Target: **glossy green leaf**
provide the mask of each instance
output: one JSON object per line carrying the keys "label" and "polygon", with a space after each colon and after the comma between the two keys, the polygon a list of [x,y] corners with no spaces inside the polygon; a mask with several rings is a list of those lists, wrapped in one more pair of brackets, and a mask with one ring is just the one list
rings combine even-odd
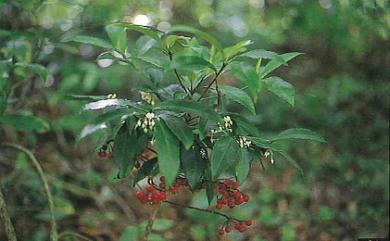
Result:
{"label": "glossy green leaf", "polygon": [[225,171],[228,167],[232,166],[232,164],[236,162],[238,158],[238,150],[239,148],[237,142],[232,138],[228,136],[221,138],[215,142],[210,162],[211,166],[212,180],[214,180],[218,178],[221,173]]}
{"label": "glossy green leaf", "polygon": [[80,43],[89,44],[103,48],[110,49],[114,48],[113,47],[110,43],[104,40],[99,38],[82,35],[75,35],[77,36],[72,36],[66,37],[62,39],[62,42],[76,42]]}
{"label": "glossy green leaf", "polygon": [[119,52],[124,53],[127,47],[127,43],[126,28],[122,26],[120,26],[116,24],[110,24],[105,27],[105,29],[107,33],[110,38],[113,45],[115,49],[117,49]]}
{"label": "glossy green leaf", "polygon": [[224,49],[225,58],[228,60],[229,60],[233,58],[239,54],[245,51],[246,51],[247,48],[246,47],[251,44],[254,43],[250,40],[243,40],[245,41],[241,41],[234,45],[230,47]]}
{"label": "glossy green leaf", "polygon": [[262,88],[262,86],[263,82],[259,81],[259,77],[254,67],[242,62],[240,63],[232,63],[229,68],[230,72],[247,87],[248,91],[253,99],[256,100],[258,94]]}
{"label": "glossy green leaf", "polygon": [[302,176],[304,174],[303,170],[299,164],[290,156],[286,153],[281,151],[277,151],[275,152],[283,156],[287,161],[287,162],[299,171]]}
{"label": "glossy green leaf", "polygon": [[268,91],[269,91],[278,96],[287,102],[292,106],[294,106],[295,92],[295,90],[293,86],[279,77],[270,77],[263,80]]}
{"label": "glossy green leaf", "polygon": [[175,116],[171,115],[163,115],[162,117],[168,127],[183,144],[186,150],[187,149],[188,150],[192,145],[194,140],[194,136],[191,129],[188,126],[183,120]]}
{"label": "glossy green leaf", "polygon": [[196,102],[184,100],[173,100],[171,101],[167,101],[160,104],[156,109],[165,110],[169,110],[177,112],[181,112],[193,114],[208,119],[216,121],[219,119],[217,113],[215,112],[206,105]]}
{"label": "glossy green leaf", "polygon": [[43,66],[39,64],[21,63],[16,63],[15,66],[26,68],[30,70],[35,74],[41,79],[44,81],[47,81],[48,77],[48,70]]}
{"label": "glossy green leaf", "polygon": [[207,68],[209,68],[215,71],[216,71],[216,69],[214,65],[202,58],[197,56],[178,56],[173,58],[172,66],[171,67],[173,68],[187,70],[199,70]]}
{"label": "glossy green leaf", "polygon": [[223,56],[223,48],[220,42],[215,38],[211,35],[207,33],[193,27],[185,25],[175,25],[170,28],[169,32],[187,32],[193,34],[202,39],[208,42],[213,46],[219,51],[220,51]]}
{"label": "glossy green leaf", "polygon": [[224,94],[230,99],[240,104],[246,108],[253,114],[255,115],[256,113],[254,104],[252,100],[245,91],[235,87],[227,85],[221,85],[219,88],[223,94]]}
{"label": "glossy green leaf", "polygon": [[241,185],[246,179],[249,173],[250,168],[252,159],[250,152],[245,148],[240,148],[239,151],[239,158],[238,162],[236,166],[236,176],[238,180],[238,181]]}
{"label": "glossy green leaf", "polygon": [[295,128],[291,129],[288,129],[284,131],[283,131],[273,138],[270,140],[274,141],[283,140],[294,139],[309,140],[321,142],[325,142],[324,138],[320,135],[308,129],[302,128]]}
{"label": "glossy green leaf", "polygon": [[167,185],[170,186],[176,178],[179,171],[180,165],[180,155],[179,142],[174,135],[169,129],[166,125],[162,119],[156,123],[154,131],[156,151],[158,156],[158,162],[161,175],[165,176]]}
{"label": "glossy green leaf", "polygon": [[302,54],[303,53],[293,52],[291,53],[287,53],[283,54],[273,57],[271,61],[270,61],[262,68],[261,69],[260,74],[259,74],[261,78],[263,78],[268,74],[277,68],[284,64],[285,64],[292,59]]}
{"label": "glossy green leaf", "polygon": [[87,136],[95,132],[100,130],[105,129],[108,127],[105,123],[101,123],[99,124],[89,124],[87,125],[82,129],[78,138],[79,139],[85,138]]}
{"label": "glossy green leaf", "polygon": [[115,23],[111,25],[113,25],[117,26],[124,27],[129,30],[133,30],[134,31],[139,32],[148,36],[156,40],[163,48],[164,44],[164,43],[161,38],[157,33],[156,30],[150,27],[146,26],[138,25],[130,23]]}
{"label": "glossy green leaf", "polygon": [[134,178],[133,182],[133,186],[135,186],[138,182],[151,175],[154,169],[157,168],[157,158],[154,158],[145,162],[144,162],[137,172]]}
{"label": "glossy green leaf", "polygon": [[200,149],[199,145],[195,145],[189,150],[187,150],[181,149],[181,157],[183,170],[188,182],[192,189],[194,189],[201,181],[201,177],[203,176],[205,169],[207,166],[206,160],[201,157]]}
{"label": "glossy green leaf", "polygon": [[6,115],[0,116],[0,124],[3,124],[21,131],[29,131],[44,132],[48,130],[50,128],[48,123],[40,118],[30,115],[20,115],[14,114],[16,115]]}

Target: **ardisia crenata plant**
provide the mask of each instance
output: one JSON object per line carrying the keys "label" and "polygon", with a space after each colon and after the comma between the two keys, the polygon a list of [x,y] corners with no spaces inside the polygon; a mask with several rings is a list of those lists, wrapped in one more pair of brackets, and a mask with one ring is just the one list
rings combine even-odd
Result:
{"label": "ardisia crenata plant", "polygon": [[[256,115],[255,103],[261,91],[267,90],[293,106],[295,92],[293,86],[279,77],[271,76],[271,72],[301,54],[296,52],[281,54],[259,49],[247,50],[252,41],[242,41],[225,49],[212,35],[189,26],[180,25],[172,27],[165,33],[153,28],[125,23],[115,23],[107,26],[106,30],[111,42],[101,39],[82,35],[65,37],[64,42],[74,41],[97,46],[108,49],[97,57],[99,61],[114,62],[128,66],[130,70],[139,75],[141,83],[132,83],[135,87],[128,92],[134,94],[132,99],[122,98],[112,94],[105,96],[73,96],[77,98],[93,101],[83,106],[86,111],[99,111],[94,122],[87,125],[81,133],[81,138],[99,130],[103,132],[104,139],[98,146],[98,156],[113,159],[118,169],[118,178],[133,176],[134,187],[140,181],[147,178],[149,186],[142,188],[135,194],[137,199],[143,203],[156,206],[162,202],[182,206],[169,200],[169,196],[176,194],[183,187],[195,192],[205,188],[209,204],[215,203],[215,207],[209,209],[191,208],[220,215],[226,218],[226,223],[217,229],[218,236],[231,232],[232,227],[242,233],[252,224],[252,220],[240,220],[215,210],[245,204],[251,198],[239,190],[239,185],[245,181],[252,166],[257,163],[264,167],[263,162],[268,161],[273,163],[276,158],[280,157],[303,173],[301,167],[285,152],[275,147],[275,143],[281,140],[302,139],[323,142],[323,138],[310,130],[301,128],[288,129],[272,137],[265,137],[245,116]],[[128,46],[127,30],[132,30],[142,34],[133,46]],[[222,75],[235,77],[238,82],[226,81]]]}

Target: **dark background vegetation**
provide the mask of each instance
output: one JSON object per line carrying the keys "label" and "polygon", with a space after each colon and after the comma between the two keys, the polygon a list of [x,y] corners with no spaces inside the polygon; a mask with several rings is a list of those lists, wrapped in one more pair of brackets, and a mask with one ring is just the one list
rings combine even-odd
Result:
{"label": "dark background vegetation", "polygon": [[[114,65],[104,68],[97,64],[96,57],[103,50],[89,45],[62,43],[61,39],[69,33],[82,33],[107,39],[104,29],[105,24],[120,20],[152,25],[164,29],[175,24],[189,24],[213,34],[227,46],[243,39],[254,40],[253,47],[281,52],[297,51],[305,53],[277,73],[297,87],[297,101],[295,109],[269,94],[261,94],[257,107],[259,115],[250,119],[265,133],[276,133],[284,128],[307,127],[322,134],[327,140],[326,144],[300,142],[286,146],[305,169],[304,177],[281,161],[264,169],[256,165],[243,189],[252,195],[252,201],[232,213],[241,217],[251,216],[255,221],[255,226],[245,235],[236,233],[226,236],[224,240],[280,240],[284,241],[303,240],[354,240],[358,237],[388,237],[389,215],[389,111],[388,104],[390,7],[386,0],[206,0],[188,1],[178,0],[144,1],[122,0],[15,0],[0,3],[0,57],[4,58],[15,45],[19,58],[46,66],[50,70],[49,81],[44,83],[30,76],[16,76],[12,94],[5,113],[31,113],[49,122],[50,130],[40,133],[19,132],[0,125],[0,141],[12,141],[28,147],[36,154],[49,178],[56,206],[56,217],[61,231],[68,230],[82,234],[94,240],[129,240],[148,217],[149,209],[135,201],[129,180],[115,180],[116,170],[112,162],[95,157],[95,138],[77,141],[78,134],[91,116],[80,112],[83,102],[68,99],[67,94],[103,94],[115,93],[123,97],[130,97],[130,89],[142,79],[132,73],[126,66]],[[0,167],[1,183],[12,219],[20,240],[48,240],[48,210],[41,183],[25,155],[9,149],[0,149]],[[221,221],[211,215],[163,206],[158,215],[159,223],[151,240],[211,240],[215,235],[215,227]],[[206,202],[203,194],[182,193],[177,199],[184,203],[201,206]],[[138,35],[129,33],[129,45],[133,45]],[[5,240],[2,224],[0,226],[0,240]],[[230,81],[231,77],[224,75],[224,81]]]}

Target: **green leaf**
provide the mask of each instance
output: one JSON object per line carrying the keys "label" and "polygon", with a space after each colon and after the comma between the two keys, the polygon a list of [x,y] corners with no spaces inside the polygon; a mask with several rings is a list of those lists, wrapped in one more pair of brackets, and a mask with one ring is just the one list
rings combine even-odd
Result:
{"label": "green leaf", "polygon": [[139,32],[148,36],[157,41],[160,45],[162,48],[164,45],[164,43],[161,38],[156,32],[156,30],[152,29],[153,28],[147,26],[137,25],[129,23],[115,23],[111,25],[113,25],[117,26],[124,27],[127,29]]}
{"label": "green leaf", "polygon": [[253,124],[242,115],[241,114],[229,112],[228,115],[232,117],[237,126],[237,130],[239,134],[244,135],[250,135],[259,136],[259,132],[256,126]]}
{"label": "green leaf", "polygon": [[168,219],[163,219],[159,218],[161,219],[156,219],[153,224],[153,230],[158,231],[163,231],[169,229],[173,227],[173,221]]}
{"label": "green leaf", "polygon": [[43,66],[39,64],[20,63],[16,63],[15,66],[21,67],[29,69],[35,74],[44,81],[47,81],[48,77],[48,70]]}
{"label": "green leaf", "polygon": [[103,109],[109,107],[125,107],[129,106],[133,107],[137,109],[142,109],[146,111],[148,111],[149,110],[144,108],[147,108],[143,106],[133,102],[129,100],[123,99],[103,99],[105,100],[94,101],[96,102],[91,102],[85,105],[84,105],[83,109],[86,110],[96,110]]}
{"label": "green leaf", "polygon": [[167,49],[169,49],[177,42],[184,42],[184,43],[188,41],[189,39],[188,37],[177,35],[169,35],[166,39],[166,45]]}
{"label": "green leaf", "polygon": [[212,180],[216,180],[222,172],[223,172],[228,168],[234,163],[237,161],[238,155],[238,149],[239,149],[238,145],[234,139],[228,136],[221,138],[215,142],[210,162],[211,166]]}
{"label": "green leaf", "polygon": [[249,110],[251,113],[255,115],[256,114],[255,107],[253,102],[246,92],[238,88],[232,86],[226,85],[222,85],[219,87],[223,94],[224,94],[230,99],[240,104]]}
{"label": "green leaf", "polygon": [[140,235],[139,227],[135,226],[128,226],[121,234],[119,241],[133,241],[137,240],[139,235]]}
{"label": "green leaf", "polygon": [[21,131],[29,131],[44,132],[48,130],[50,128],[48,123],[40,118],[30,115],[20,115],[14,114],[16,115],[6,115],[0,116],[0,124],[3,124],[11,127]]}
{"label": "green leaf", "polygon": [[292,106],[294,106],[295,90],[293,86],[279,77],[270,77],[263,80],[267,89],[268,90],[281,98],[286,101]]}
{"label": "green leaf", "polygon": [[193,114],[197,115],[204,118],[216,121],[218,121],[219,118],[216,112],[215,112],[206,105],[197,102],[185,100],[174,100],[170,101],[167,101],[162,103],[156,108],[154,109],[159,110],[169,110],[177,112],[181,112]]}
{"label": "green leaf", "polygon": [[187,150],[181,149],[181,157],[183,170],[186,177],[192,189],[194,189],[201,181],[201,177],[202,177],[207,166],[206,160],[201,157],[201,155],[200,150],[201,150],[200,146],[196,144],[189,150]]}
{"label": "green leaf", "polygon": [[104,40],[99,38],[82,35],[75,35],[77,36],[72,36],[66,37],[62,39],[62,42],[76,42],[80,43],[89,44],[100,47],[108,49],[112,49],[113,47],[110,43]]}
{"label": "green leaf", "polygon": [[134,110],[133,109],[125,108],[117,108],[119,109],[110,110],[102,114],[97,116],[94,120],[93,123],[97,124],[101,124],[110,122],[116,119],[122,118],[120,119],[133,115]]}
{"label": "green leaf", "polygon": [[95,100],[102,100],[107,98],[107,96],[103,95],[99,96],[91,95],[70,95],[66,97],[68,97],[68,98],[76,100],[90,100],[88,101]]}
{"label": "green leaf", "polygon": [[192,145],[194,140],[194,136],[191,129],[188,126],[183,120],[175,116],[171,115],[162,115],[161,118],[163,118],[165,123],[168,127],[183,144],[186,150],[187,149],[188,150]]}
{"label": "green leaf", "polygon": [[245,51],[247,46],[253,43],[251,40],[243,40],[245,41],[241,41],[234,45],[230,47],[224,49],[224,53],[227,60],[229,60],[233,58],[237,55]]}
{"label": "green leaf", "polygon": [[212,70],[216,71],[216,69],[214,65],[202,58],[197,56],[177,56],[173,58],[172,66],[171,67],[173,68],[187,70],[198,70],[206,68],[214,69]]}
{"label": "green leaf", "polygon": [[263,78],[268,74],[277,68],[286,63],[297,56],[301,55],[303,53],[293,52],[291,53],[287,53],[275,56],[272,60],[267,63],[263,68],[261,68],[260,74],[259,74],[261,78]]}
{"label": "green leaf", "polygon": [[167,184],[167,186],[170,186],[176,178],[179,171],[180,165],[180,158],[179,141],[175,138],[174,134],[170,131],[162,119],[156,123],[154,131],[156,151],[158,156],[158,162],[161,175],[165,176]]}
{"label": "green leaf", "polygon": [[157,158],[154,158],[145,162],[144,162],[140,169],[138,170],[134,178],[133,182],[133,186],[135,186],[138,182],[147,177],[151,175],[153,171],[157,166]]}
{"label": "green leaf", "polygon": [[242,56],[247,57],[255,59],[271,59],[278,55],[278,54],[274,52],[261,49],[256,49],[244,53],[239,56]]}
{"label": "green leaf", "polygon": [[98,124],[89,124],[84,127],[80,133],[79,137],[78,138],[79,140],[86,137],[87,136],[95,132],[100,130],[105,129],[108,127],[106,124],[102,123]]}
{"label": "green leaf", "polygon": [[288,129],[284,131],[283,131],[273,138],[270,140],[273,141],[283,140],[294,139],[309,140],[321,142],[326,142],[322,136],[308,129],[302,128],[294,128],[292,129]]}
{"label": "green leaf", "polygon": [[253,99],[256,100],[258,94],[262,88],[262,84],[263,84],[259,79],[258,75],[254,67],[246,64],[247,63],[240,62],[242,63],[232,63],[229,68],[231,73],[245,85],[247,86],[248,91]]}
{"label": "green leaf", "polygon": [[239,151],[239,160],[236,166],[236,176],[238,180],[238,181],[241,185],[246,179],[249,173],[250,168],[251,164],[252,158],[248,149],[244,148],[240,148]]}
{"label": "green leaf", "polygon": [[145,149],[147,145],[147,135],[138,134],[137,131],[131,131],[131,127],[128,126],[127,122],[125,122],[118,131],[115,137],[114,142],[114,159],[116,164],[119,169],[119,178],[126,177],[130,170],[134,165],[137,155]]}
{"label": "green leaf", "polygon": [[223,48],[220,42],[211,35],[207,33],[193,27],[185,25],[174,25],[176,26],[172,26],[168,32],[187,32],[193,34],[202,39],[208,42],[218,50],[222,55],[224,60],[224,57]]}
{"label": "green leaf", "polygon": [[291,165],[299,171],[301,175],[304,175],[303,169],[301,167],[293,158],[286,153],[282,152],[283,151],[273,150],[275,151],[284,157],[290,165]]}
{"label": "green leaf", "polygon": [[126,28],[122,26],[119,26],[115,24],[110,24],[105,27],[105,29],[107,33],[110,38],[113,45],[119,52],[124,53],[127,47],[127,43]]}

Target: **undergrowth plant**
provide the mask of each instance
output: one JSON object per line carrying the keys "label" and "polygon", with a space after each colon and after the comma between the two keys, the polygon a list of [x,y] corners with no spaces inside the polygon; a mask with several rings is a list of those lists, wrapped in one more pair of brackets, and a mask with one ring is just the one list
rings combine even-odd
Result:
{"label": "undergrowth plant", "polygon": [[[158,205],[162,202],[173,204],[168,198],[184,187],[194,192],[205,188],[209,204],[215,203],[215,207],[197,210],[218,214],[226,218],[226,222],[216,231],[220,236],[234,229],[243,232],[252,224],[252,220],[240,220],[215,210],[227,207],[232,208],[246,203],[251,198],[239,190],[239,185],[244,182],[254,164],[283,159],[303,173],[297,162],[284,151],[276,148],[275,143],[282,140],[301,139],[323,142],[323,138],[309,129],[297,128],[285,130],[272,137],[265,136],[244,116],[256,114],[255,104],[261,91],[269,91],[294,107],[294,86],[279,77],[273,76],[271,72],[301,54],[296,52],[280,54],[260,49],[248,50],[252,42],[246,40],[225,48],[212,35],[189,26],[180,25],[171,27],[166,33],[153,28],[126,23],[115,23],[107,26],[106,31],[111,41],[83,35],[67,36],[62,41],[67,42],[73,41],[98,46],[107,50],[98,56],[98,60],[103,60],[128,66],[130,71],[137,73],[142,81],[136,84],[128,91],[130,98],[120,97],[115,94],[104,96],[72,96],[76,98],[92,101],[84,105],[84,110],[97,112],[96,118],[83,129],[80,136],[82,138],[96,131],[103,131],[104,135],[103,141],[98,144],[98,156],[113,159],[118,169],[118,179],[132,175],[134,187],[143,179],[147,179],[149,186],[140,188],[135,197],[145,204]],[[127,30],[136,31],[142,35],[132,46],[128,46]],[[238,81],[232,82],[230,78],[223,78],[222,75],[232,77]]]}

